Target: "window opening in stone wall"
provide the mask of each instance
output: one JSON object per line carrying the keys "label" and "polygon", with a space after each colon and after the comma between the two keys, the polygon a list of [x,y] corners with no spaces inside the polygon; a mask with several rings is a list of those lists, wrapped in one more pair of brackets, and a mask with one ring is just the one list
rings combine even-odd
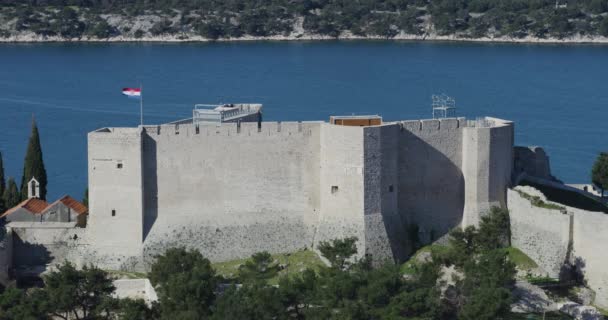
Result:
{"label": "window opening in stone wall", "polygon": [[388,190],[388,191],[392,193],[394,190],[394,189],[393,185],[389,185]]}
{"label": "window opening in stone wall", "polygon": [[114,217],[116,214],[116,210],[113,209],[111,212],[112,216]]}
{"label": "window opening in stone wall", "polygon": [[121,163],[117,163],[117,167],[118,169],[122,169],[123,168],[123,164]]}
{"label": "window opening in stone wall", "polygon": [[200,133],[200,129],[198,125],[196,125],[195,129],[195,133],[198,134]]}
{"label": "window opening in stone wall", "polygon": [[331,193],[333,194],[337,193],[339,189],[338,186],[331,186]]}

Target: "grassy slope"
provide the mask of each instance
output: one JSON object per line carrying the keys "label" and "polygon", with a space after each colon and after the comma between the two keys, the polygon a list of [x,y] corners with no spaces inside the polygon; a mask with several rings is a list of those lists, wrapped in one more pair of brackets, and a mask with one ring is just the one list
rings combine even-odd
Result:
{"label": "grassy slope", "polygon": [[[308,268],[318,270],[324,264],[315,252],[308,250],[303,250],[288,254],[279,254],[273,255],[274,260],[280,265],[286,265],[286,268],[278,272],[277,276],[269,280],[269,284],[277,284],[280,277],[287,275],[301,272]],[[241,259],[218,263],[214,263],[213,266],[218,274],[230,279],[238,276],[238,272],[239,266],[245,263],[249,259]]]}
{"label": "grassy slope", "polygon": [[400,269],[403,274],[408,274],[410,275],[415,273],[415,268],[417,264],[419,264],[418,258],[421,254],[435,252],[441,253],[447,250],[447,246],[438,245],[428,245],[421,248],[414,254],[410,258],[407,262],[403,263]]}
{"label": "grassy slope", "polygon": [[507,251],[509,259],[514,263],[518,269],[523,270],[528,270],[533,269],[538,267],[535,261],[534,261],[524,253],[518,249],[514,247],[510,247],[505,249]]}

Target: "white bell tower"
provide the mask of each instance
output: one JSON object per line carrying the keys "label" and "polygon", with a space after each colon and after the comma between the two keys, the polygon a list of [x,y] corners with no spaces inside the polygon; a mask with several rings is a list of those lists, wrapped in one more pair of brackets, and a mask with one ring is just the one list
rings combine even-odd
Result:
{"label": "white bell tower", "polygon": [[32,178],[28,183],[28,199],[31,198],[40,198],[40,186],[39,182],[34,178],[36,177],[32,177]]}

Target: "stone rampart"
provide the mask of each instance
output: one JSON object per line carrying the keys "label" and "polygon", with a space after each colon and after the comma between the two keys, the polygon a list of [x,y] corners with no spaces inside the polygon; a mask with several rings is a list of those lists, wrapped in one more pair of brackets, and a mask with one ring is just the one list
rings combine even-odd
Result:
{"label": "stone rampart", "polygon": [[61,264],[68,261],[80,267],[84,263],[89,263],[89,261],[83,261],[82,256],[83,249],[87,246],[85,233],[85,229],[74,227],[75,223],[39,222],[13,222],[8,225],[8,229],[12,235],[13,248],[12,261],[12,266],[20,268]]}
{"label": "stone rampart", "polygon": [[89,133],[88,140],[89,207],[90,211],[87,233],[90,243],[95,245],[95,253],[103,257],[103,263],[108,268],[123,269],[125,261],[131,257],[141,257],[142,252],[143,226],[143,213],[142,140],[141,128],[112,128],[104,129]]}
{"label": "stone rampart", "polygon": [[519,249],[535,261],[549,277],[559,278],[561,269],[568,257],[568,246],[570,239],[570,229],[571,215],[562,213],[560,209],[550,209],[534,206],[530,201],[518,193],[523,192],[532,196],[537,196],[546,201],[541,192],[529,187],[519,187],[508,191],[508,204],[511,226],[511,244]]}
{"label": "stone rampart", "polygon": [[463,156],[463,174],[465,182],[465,201],[463,226],[475,225],[479,223],[481,215],[485,214],[493,206],[506,207],[507,187],[510,186],[513,164],[513,152],[514,130],[512,122],[489,117],[472,122],[468,120],[463,132],[462,152]]}
{"label": "stone rampart", "polygon": [[407,228],[401,217],[398,205],[399,185],[399,158],[400,128],[398,124],[365,128],[363,137],[364,147],[364,213],[366,252],[373,255],[379,263],[383,260],[403,260],[407,257],[408,249],[407,237],[405,235]]}
{"label": "stone rampart", "polygon": [[323,124],[320,139],[320,177],[318,186],[321,209],[314,237],[315,246],[322,241],[327,241],[338,238],[357,237],[358,257],[362,257],[366,252],[366,246],[365,223],[363,214],[364,210],[364,156],[363,127],[346,127]]}
{"label": "stone rampart", "polygon": [[[563,266],[567,263],[574,266],[576,270],[583,274],[585,282],[596,293],[594,303],[603,308],[608,308],[608,259],[604,252],[604,248],[608,240],[608,215],[600,212],[592,212],[561,205],[564,209],[547,209],[532,205],[528,199],[524,199],[517,191],[509,190],[508,195],[508,204],[511,222],[512,245],[520,249],[534,260],[552,277],[559,277]],[[539,190],[529,187],[517,187],[516,189],[538,197],[546,203],[549,203]]]}
{"label": "stone rampart", "polygon": [[[284,252],[313,247],[322,241],[353,236],[358,238],[358,257],[371,253],[378,260],[391,259],[404,260],[410,252],[415,238],[424,243],[440,238],[463,221],[477,221],[465,217],[467,201],[478,201],[470,205],[471,210],[493,204],[503,204],[511,168],[512,124],[495,119],[485,119],[479,123],[457,119],[404,121],[369,127],[347,127],[318,122],[225,123],[220,126],[194,125],[182,122],[131,129],[119,128],[102,129],[89,134],[90,228],[90,251],[119,268],[138,264],[131,258],[150,258],[170,247],[180,246],[197,249],[214,261],[242,258],[259,251]],[[469,152],[475,152],[477,147],[486,149],[473,157],[474,162],[465,164]],[[418,235],[406,234],[414,224],[418,227]]]}
{"label": "stone rampart", "polygon": [[514,149],[514,169],[515,179],[524,175],[549,180],[555,180],[551,173],[549,156],[548,157],[543,148],[535,146],[528,147],[516,146]]}
{"label": "stone rampart", "polygon": [[244,257],[258,251],[288,252],[312,246],[315,223],[319,220],[320,204],[318,191],[319,175],[320,123],[289,123],[265,122],[260,128],[257,123],[225,124],[219,126],[165,125],[146,129],[143,135],[144,199],[144,254],[148,259],[170,247],[181,246],[198,249],[206,256],[215,261],[227,260]]}
{"label": "stone rampart", "polygon": [[573,230],[573,247],[574,265],[582,272],[587,283],[590,288],[595,291],[595,304],[605,309],[608,308],[608,254],[606,254],[606,246],[608,243],[608,215],[597,212],[590,212],[576,209],[574,213]]}
{"label": "stone rampart", "polygon": [[417,225],[419,232],[418,238],[425,243],[435,240],[442,236],[461,223],[463,213],[465,184],[462,169],[462,138],[464,122],[460,119],[445,119],[439,120],[405,121],[399,123],[397,151],[398,162],[397,171],[398,182],[396,187],[398,191],[397,204],[403,223],[407,225]]}

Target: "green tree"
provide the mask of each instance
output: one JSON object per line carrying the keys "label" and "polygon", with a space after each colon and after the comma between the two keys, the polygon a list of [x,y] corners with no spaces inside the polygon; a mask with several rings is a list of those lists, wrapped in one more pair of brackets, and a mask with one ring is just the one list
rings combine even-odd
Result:
{"label": "green tree", "polygon": [[108,316],[107,312],[115,308],[114,300],[111,296],[115,289],[111,280],[106,272],[95,267],[85,266],[82,270],[78,270],[68,262],[59,266],[56,271],[50,273],[44,277],[46,295],[48,303],[51,307],[51,314],[57,317],[64,319],[71,318],[85,320],[101,319],[103,315]]}
{"label": "green tree", "polygon": [[115,313],[118,319],[123,320],[150,320],[159,319],[158,306],[157,304],[152,305],[152,307],[148,307],[144,300],[140,299],[135,300],[131,299],[121,299],[118,304],[118,307]]}
{"label": "green tree", "polygon": [[308,310],[312,307],[314,308],[315,295],[319,290],[319,278],[314,270],[306,269],[301,274],[290,277],[282,277],[279,281],[279,295],[282,303],[286,310],[292,310],[290,316],[291,316],[297,319],[305,319]]}
{"label": "green tree", "polygon": [[40,289],[30,289],[28,294],[23,290],[11,287],[5,290],[0,296],[0,319],[5,320],[19,319],[28,320],[50,320],[49,312],[51,307],[47,300],[46,290]]}
{"label": "green tree", "polygon": [[592,13],[600,14],[606,11],[608,11],[608,3],[604,0],[591,0],[589,4],[589,7]]}
{"label": "green tree", "polygon": [[599,24],[598,33],[603,36],[608,37],[608,16],[602,19]]}
{"label": "green tree", "polygon": [[82,202],[88,209],[89,203],[89,191],[88,186],[85,190],[84,195],[82,201]]}
{"label": "green tree", "polygon": [[608,188],[608,153],[603,152],[600,153],[595,162],[592,169],[592,182],[601,189],[603,199],[604,190]]}
{"label": "green tree", "polygon": [[266,280],[271,278],[275,276],[278,272],[278,266],[274,263],[271,255],[267,252],[260,252],[252,255],[251,259],[247,260],[244,264],[239,267],[239,277],[243,282],[251,281]]}
{"label": "green tree", "polygon": [[211,265],[208,259],[204,258],[198,251],[194,250],[189,251],[183,248],[173,248],[168,250],[162,255],[158,256],[149,273],[150,280],[157,290],[159,296],[161,319],[181,319],[185,320],[207,318],[211,313],[211,307],[216,300],[215,292],[219,279]]}
{"label": "green tree", "polygon": [[24,162],[24,168],[21,183],[21,199],[23,200],[27,199],[28,193],[28,183],[33,177],[40,183],[40,198],[44,200],[46,199],[47,189],[47,176],[44,163],[38,128],[34,119],[32,121],[31,132]]}
{"label": "green tree", "polygon": [[0,214],[4,212],[7,208],[5,204],[4,198],[3,196],[6,189],[6,184],[3,163],[2,154],[0,151]]}
{"label": "green tree", "polygon": [[[440,297],[440,290],[437,285],[440,274],[440,265],[437,263],[425,263],[416,267],[417,269],[416,273],[412,275],[410,279],[406,281],[398,293],[394,295],[387,307],[380,311],[383,319],[445,319],[442,316],[442,305]],[[448,319],[451,317],[444,317]]]}
{"label": "green tree", "polygon": [[3,195],[4,203],[7,209],[9,209],[15,206],[20,203],[21,200],[18,188],[15,181],[12,177],[9,177],[6,188]]}
{"label": "green tree", "polygon": [[480,249],[485,250],[492,250],[510,246],[510,223],[508,210],[498,207],[492,207],[486,216],[482,216],[479,225],[479,229],[476,241],[479,245]]}
{"label": "green tree", "polygon": [[268,285],[262,282],[254,282],[243,285],[240,289],[233,285],[218,299],[212,319],[243,319],[241,320],[287,319],[287,311],[282,305],[277,288]]}
{"label": "green tree", "polygon": [[62,10],[58,12],[51,27],[55,32],[63,37],[70,38],[77,38],[81,37],[85,29],[85,24],[79,20],[79,13],[70,6],[64,6]]}
{"label": "green tree", "polygon": [[95,37],[99,39],[105,39],[111,36],[115,31],[115,29],[111,26],[110,26],[106,20],[99,18],[98,20],[93,23],[93,25],[87,32],[88,35]]}
{"label": "green tree", "polygon": [[321,253],[330,263],[332,267],[337,269],[342,270],[348,267],[349,265],[348,259],[357,253],[356,243],[358,239],[355,237],[350,237],[345,239],[335,239],[330,242],[326,241],[322,241],[318,246],[318,249]]}
{"label": "green tree", "polygon": [[494,206],[481,220],[478,228],[470,226],[462,230],[457,230],[451,233],[450,242],[446,253],[433,252],[432,260],[447,265],[453,264],[463,275],[452,288],[446,309],[458,314],[458,318],[463,320],[476,319],[498,319],[509,313],[512,299],[511,290],[516,272],[514,264],[508,259],[508,255],[504,247],[509,246],[510,228],[508,211]]}
{"label": "green tree", "polygon": [[503,250],[493,250],[484,253],[476,258],[470,258],[464,267],[464,280],[462,280],[461,287],[464,303],[459,313],[459,319],[468,320],[489,320],[498,319],[506,315],[510,312],[510,306],[512,302],[511,286],[515,283],[514,279],[516,271],[514,264],[508,260],[507,253]]}

